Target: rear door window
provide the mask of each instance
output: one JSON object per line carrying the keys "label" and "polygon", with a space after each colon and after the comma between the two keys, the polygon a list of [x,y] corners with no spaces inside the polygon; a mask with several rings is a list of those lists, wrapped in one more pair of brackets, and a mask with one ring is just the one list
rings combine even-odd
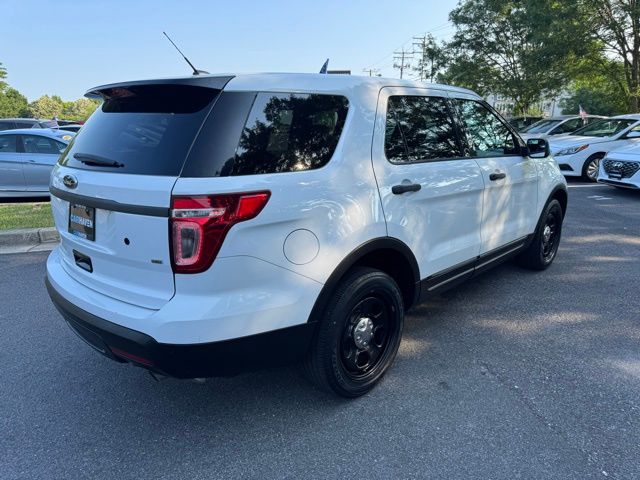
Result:
{"label": "rear door window", "polygon": [[[117,173],[169,176],[178,176],[191,146],[200,128],[220,90],[199,86],[172,84],[151,84],[120,87],[102,91],[104,102],[88,120],[60,162],[63,165],[81,169],[99,170]],[[87,159],[98,159],[100,163],[116,164],[120,167],[108,167]]]}
{"label": "rear door window", "polygon": [[302,171],[320,168],[330,160],[336,148],[344,126],[348,109],[348,101],[344,96],[315,94],[290,94],[258,93],[240,137],[234,160],[221,175],[247,175]]}
{"label": "rear door window", "polygon": [[388,103],[385,138],[385,152],[388,160],[394,163],[411,163],[439,159],[457,158],[462,156],[456,133],[454,121],[449,109],[447,99],[440,97],[414,96],[391,96]]}
{"label": "rear door window", "polygon": [[23,135],[22,138],[25,153],[48,154],[53,154],[58,155],[63,152],[66,147],[64,143],[45,137],[37,135]]}

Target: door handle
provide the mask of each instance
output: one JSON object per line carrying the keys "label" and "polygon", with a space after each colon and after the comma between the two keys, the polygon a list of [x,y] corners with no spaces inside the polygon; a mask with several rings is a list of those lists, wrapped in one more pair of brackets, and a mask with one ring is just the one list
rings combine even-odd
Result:
{"label": "door handle", "polygon": [[495,181],[506,178],[506,173],[502,172],[499,172],[495,173],[491,173],[489,177],[491,181]]}
{"label": "door handle", "polygon": [[392,188],[392,193],[398,195],[403,194],[409,192],[415,192],[420,190],[421,188],[421,184],[403,183],[404,184],[394,185]]}

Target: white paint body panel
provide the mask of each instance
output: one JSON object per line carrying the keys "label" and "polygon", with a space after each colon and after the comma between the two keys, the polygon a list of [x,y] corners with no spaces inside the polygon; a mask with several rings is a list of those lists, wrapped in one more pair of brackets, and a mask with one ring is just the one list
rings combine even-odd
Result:
{"label": "white paint body panel", "polygon": [[[421,279],[478,256],[481,248],[481,236],[482,198],[484,187],[481,171],[474,159],[462,159],[406,164],[395,164],[388,161],[384,152],[385,124],[389,96],[400,95],[435,96],[448,97],[445,90],[396,87],[382,89],[379,98],[373,142],[373,164],[377,179],[389,236],[400,239],[410,247],[417,259]],[[421,184],[421,190],[398,195],[392,194],[392,186],[404,183]]]}
{"label": "white paint body panel", "polygon": [[[80,238],[68,232],[69,213],[69,203],[52,195],[51,204],[55,223],[60,235],[60,259],[68,273],[94,290],[127,303],[153,309],[159,308],[174,295],[174,282],[169,249],[168,218],[139,215],[96,209],[95,218],[95,242]],[[170,193],[175,181],[175,177],[159,177],[123,174],[74,169],[57,165],[52,172],[51,186],[75,194],[116,201],[120,203],[169,208]],[[92,258],[94,272],[90,273],[75,265],[73,249]],[[78,181],[77,189],[69,190],[61,180],[67,174],[74,175]],[[125,245],[125,239],[129,240],[129,245]]]}
{"label": "white paint body panel", "polygon": [[[122,326],[147,334],[160,343],[179,344],[196,344],[226,340],[283,328],[305,322],[314,302],[322,288],[321,284],[253,257],[240,257],[217,259],[204,277],[199,275],[176,275],[177,294],[159,309],[152,309],[124,302],[91,289],[66,269],[61,250],[57,248],[50,255],[47,262],[47,275],[54,288],[68,300],[83,310]],[[215,283],[205,283],[211,279]]]}

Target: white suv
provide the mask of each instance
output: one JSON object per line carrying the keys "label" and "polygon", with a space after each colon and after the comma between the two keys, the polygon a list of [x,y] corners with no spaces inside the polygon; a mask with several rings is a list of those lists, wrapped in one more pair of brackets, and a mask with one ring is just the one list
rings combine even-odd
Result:
{"label": "white suv", "polygon": [[159,375],[187,378],[227,375],[261,367],[303,361],[316,384],[349,398],[370,390],[392,363],[400,342],[405,312],[417,302],[515,255],[529,268],[545,269],[556,257],[567,200],[566,184],[544,140],[530,140],[528,146],[480,97],[464,89],[377,78],[296,74],[262,74],[230,76],[205,76],[112,84],[90,90],[86,95],[104,100],[60,159],[51,177],[52,208],[62,243],[48,257],[46,282],[51,298],[71,327],[90,345],[112,359],[141,366]]}

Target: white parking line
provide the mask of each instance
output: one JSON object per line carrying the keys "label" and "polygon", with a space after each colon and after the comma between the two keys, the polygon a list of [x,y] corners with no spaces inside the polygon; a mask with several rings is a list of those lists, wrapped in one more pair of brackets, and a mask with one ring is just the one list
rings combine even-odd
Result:
{"label": "white parking line", "polygon": [[606,187],[606,186],[601,184],[597,184],[593,183],[594,184],[578,184],[574,185],[570,184],[569,183],[568,188],[583,188],[592,187],[590,188],[597,187]]}
{"label": "white parking line", "polygon": [[595,201],[610,200],[613,198],[609,197],[606,197],[598,195],[591,195],[593,196],[589,196],[586,198],[597,200]]}

